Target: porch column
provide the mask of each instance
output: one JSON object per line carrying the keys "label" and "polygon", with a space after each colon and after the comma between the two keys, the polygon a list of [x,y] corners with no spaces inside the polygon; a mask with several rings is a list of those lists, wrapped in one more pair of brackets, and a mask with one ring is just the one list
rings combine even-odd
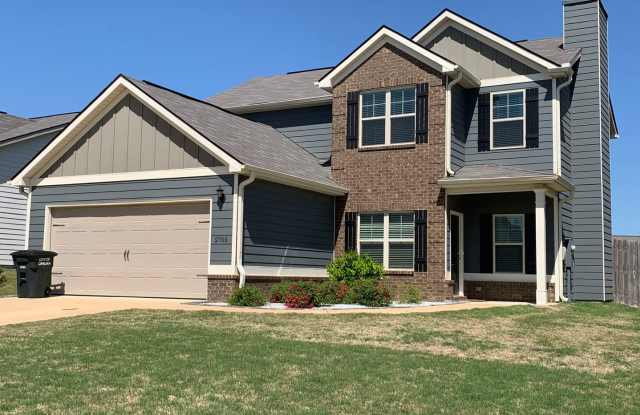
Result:
{"label": "porch column", "polygon": [[534,190],[535,196],[535,212],[536,234],[536,280],[537,284],[536,291],[536,305],[543,305],[547,303],[546,278],[546,246],[545,199],[546,195],[544,190],[539,189]]}

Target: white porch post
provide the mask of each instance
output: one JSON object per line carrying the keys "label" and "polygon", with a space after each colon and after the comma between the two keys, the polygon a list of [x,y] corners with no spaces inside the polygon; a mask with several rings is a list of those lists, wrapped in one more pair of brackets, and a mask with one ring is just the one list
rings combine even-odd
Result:
{"label": "white porch post", "polygon": [[537,284],[536,291],[536,305],[543,305],[547,303],[546,278],[546,245],[545,200],[546,194],[543,189],[534,190],[535,196],[535,212],[536,234],[536,280]]}

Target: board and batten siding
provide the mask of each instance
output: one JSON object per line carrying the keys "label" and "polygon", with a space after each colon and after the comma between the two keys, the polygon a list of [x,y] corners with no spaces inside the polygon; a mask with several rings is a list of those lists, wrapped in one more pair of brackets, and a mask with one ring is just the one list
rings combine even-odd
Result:
{"label": "board and batten siding", "polygon": [[0,184],[0,265],[12,265],[13,263],[10,254],[15,251],[24,249],[26,222],[26,213],[27,197],[16,188],[7,184]]}
{"label": "board and batten siding", "polygon": [[[552,116],[552,97],[551,80],[532,82],[479,88],[479,89],[467,90],[467,110],[472,112],[470,119],[467,137],[464,146],[465,151],[464,160],[464,166],[473,166],[493,164],[533,171],[537,171],[551,174],[553,170],[553,139]],[[538,88],[539,100],[539,143],[538,148],[498,149],[483,151],[478,151],[478,94],[524,89]],[[459,141],[455,134],[452,141]],[[454,143],[451,148],[456,147],[460,143]]]}
{"label": "board and batten siding", "polygon": [[243,116],[251,120],[272,126],[282,134],[316,157],[321,163],[326,162],[331,157],[331,142],[332,138],[331,134],[332,106],[330,105],[312,107],[244,114]]}
{"label": "board and batten siding", "polygon": [[43,177],[50,177],[160,170],[221,166],[220,162],[213,158],[210,154],[180,132],[131,95],[127,95],[74,144],[68,151],[47,170]]}
{"label": "board and batten siding", "polygon": [[4,183],[10,180],[29,162],[57,135],[59,131],[50,132],[10,144],[0,146],[0,183]]}
{"label": "board and batten siding", "polygon": [[564,45],[569,48],[581,48],[582,56],[576,67],[576,76],[571,105],[572,181],[575,188],[573,203],[573,242],[575,246],[572,282],[572,298],[578,300],[612,300],[614,287],[612,267],[611,214],[609,162],[609,117],[607,61],[607,38],[606,15],[599,1],[564,0]]}
{"label": "board and batten siding", "polygon": [[460,65],[480,79],[507,77],[512,76],[531,74],[536,72],[535,70],[471,36],[454,27],[448,27],[439,34],[436,38],[426,45],[426,48]]}
{"label": "board and batten siding", "polygon": [[465,166],[465,147],[469,129],[470,113],[467,109],[468,102],[466,90],[456,84],[451,91],[452,108],[451,121],[452,130],[451,151],[451,168],[455,171]]}
{"label": "board and batten siding", "polygon": [[243,257],[245,265],[276,267],[325,267],[332,258],[334,226],[334,197],[263,181],[257,181],[245,188],[244,240]]}
{"label": "board and batten siding", "polygon": [[[211,264],[231,265],[233,185],[233,175],[138,181],[50,186],[33,187],[31,202],[31,214],[29,234],[29,249],[43,249],[45,210],[46,205],[73,205],[147,202],[157,200],[167,201],[181,199],[212,199],[211,248]],[[222,189],[226,196],[223,204],[217,202],[217,189]]]}

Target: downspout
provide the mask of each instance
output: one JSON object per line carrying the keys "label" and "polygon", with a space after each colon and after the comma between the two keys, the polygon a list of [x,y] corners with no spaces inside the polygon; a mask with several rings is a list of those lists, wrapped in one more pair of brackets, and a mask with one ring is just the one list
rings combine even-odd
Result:
{"label": "downspout", "polygon": [[452,121],[451,123],[452,115],[451,113],[452,109],[452,87],[456,85],[462,79],[463,75],[462,71],[459,71],[457,77],[446,85],[446,98],[445,121],[445,162],[446,174],[449,176],[453,176],[454,172],[451,167],[451,151],[452,129]]}
{"label": "downspout", "polygon": [[[568,86],[573,82],[574,72],[572,69],[569,73],[568,79],[557,87],[557,95],[559,103],[557,124],[560,136],[561,136],[562,121],[561,116],[562,100],[562,96],[561,94],[562,90]],[[559,290],[559,297],[562,302],[569,302],[570,300],[563,294],[564,290],[564,274],[562,278],[558,278]],[[561,139],[558,139],[559,148],[558,149],[558,154],[559,162],[561,159],[561,149],[562,151]],[[560,211],[560,199],[558,196],[558,207]],[[573,194],[570,193],[569,200],[573,199]],[[565,256],[568,254],[573,254],[572,252],[568,253],[565,249]],[[562,217],[561,213],[559,216]],[[569,251],[571,248],[569,246]]]}
{"label": "downspout", "polygon": [[245,187],[255,181],[256,176],[255,172],[251,172],[249,178],[240,183],[238,187],[237,219],[236,229],[237,229],[236,245],[236,266],[239,276],[239,286],[240,288],[244,287],[246,279],[246,271],[243,265],[243,255],[242,251],[243,247],[244,222],[243,218],[244,214],[244,191]]}

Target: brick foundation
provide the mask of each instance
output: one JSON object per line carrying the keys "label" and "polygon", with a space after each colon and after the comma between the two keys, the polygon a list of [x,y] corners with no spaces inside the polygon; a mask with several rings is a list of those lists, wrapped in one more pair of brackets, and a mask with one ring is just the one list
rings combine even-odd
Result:
{"label": "brick foundation", "polygon": [[[471,299],[501,301],[511,301],[536,302],[536,283],[522,282],[508,282],[486,281],[464,281],[464,293],[467,298]],[[555,302],[555,289],[554,284],[547,283],[547,294],[549,302]]]}
{"label": "brick foundation", "polygon": [[207,301],[212,302],[226,302],[231,294],[238,286],[238,277],[234,276],[216,275],[208,275],[207,294]]}

